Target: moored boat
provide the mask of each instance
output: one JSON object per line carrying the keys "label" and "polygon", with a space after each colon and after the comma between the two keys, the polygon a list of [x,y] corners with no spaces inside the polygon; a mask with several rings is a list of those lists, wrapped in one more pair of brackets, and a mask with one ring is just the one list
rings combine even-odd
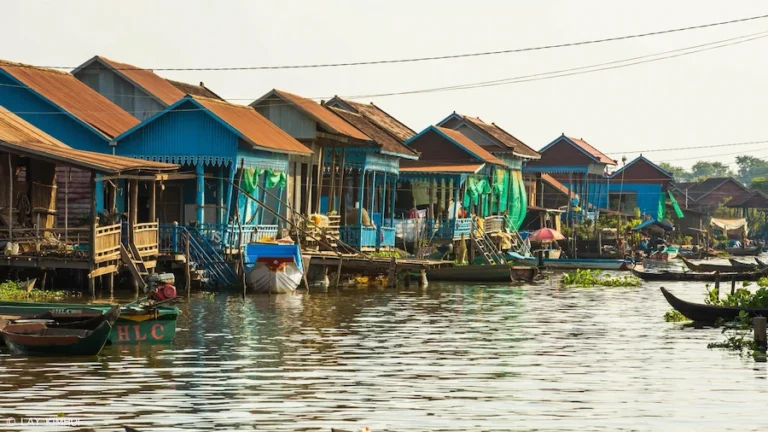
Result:
{"label": "moored boat", "polygon": [[768,316],[768,308],[745,308],[726,306],[719,306],[702,304],[689,302],[678,298],[662,287],[661,291],[665,298],[672,307],[690,320],[707,324],[713,324],[719,320],[730,321],[738,317],[741,311],[745,311],[751,316]]}
{"label": "moored boat", "polygon": [[730,257],[728,260],[734,269],[740,271],[754,271],[758,269],[758,265],[755,263],[746,263],[736,260]]}
{"label": "moored boat", "polygon": [[726,248],[726,252],[730,255],[735,256],[758,256],[762,251],[762,247],[758,245],[758,246],[735,248]]}
{"label": "moored boat", "polygon": [[679,246],[675,245],[670,245],[661,250],[655,251],[645,258],[648,260],[661,261],[669,261],[675,259],[679,254]]}
{"label": "moored boat", "polygon": [[768,270],[764,270],[753,272],[742,273],[694,272],[672,271],[647,271],[641,266],[637,266],[631,270],[634,275],[646,281],[693,281],[712,282],[719,280],[724,282],[729,281],[754,281],[768,275]]}
{"label": "moored boat", "polygon": [[5,343],[13,354],[20,355],[42,356],[51,355],[60,356],[97,355],[102,349],[109,338],[111,327],[109,323],[104,321],[95,330],[90,330],[59,328],[50,328],[43,323],[24,323],[14,324],[4,320],[0,320],[0,333]]}
{"label": "moored boat", "polygon": [[[544,259],[543,264],[544,268],[561,270],[584,269],[611,270],[629,270],[634,264],[628,260],[604,259]],[[539,262],[537,258],[526,258],[516,260],[517,263],[533,266],[538,266]]]}
{"label": "moored boat", "polygon": [[246,284],[249,291],[257,293],[284,294],[293,293],[298,287],[302,279],[304,271],[299,245],[293,244],[267,243],[257,243],[246,245]]}
{"label": "moored boat", "polygon": [[528,266],[492,265],[470,265],[466,266],[459,266],[430,269],[426,271],[428,280],[433,281],[479,282],[507,282],[518,281],[529,282],[533,281],[538,274],[538,270],[534,267]]}
{"label": "moored boat", "polygon": [[699,263],[695,263],[681,256],[680,258],[689,269],[694,272],[710,272],[733,273],[741,273],[755,271],[757,267],[740,266],[736,266],[729,264],[716,264],[704,262]]}
{"label": "moored boat", "polygon": [[[112,326],[109,342],[113,344],[128,344],[154,342],[159,343],[170,342],[175,338],[176,320],[179,314],[179,308],[159,305],[151,306],[128,305],[120,308],[120,315]],[[103,314],[112,309],[115,305],[109,304],[77,304],[55,303],[43,303],[11,301],[0,301],[0,315],[26,314],[26,316],[38,316],[49,312],[53,314],[51,319],[60,322],[67,317],[72,317],[81,320],[94,317],[94,310]]]}

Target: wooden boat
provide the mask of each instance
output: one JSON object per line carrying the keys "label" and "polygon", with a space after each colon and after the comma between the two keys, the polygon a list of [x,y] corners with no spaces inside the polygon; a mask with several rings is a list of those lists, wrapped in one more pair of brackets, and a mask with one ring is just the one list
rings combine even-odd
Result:
{"label": "wooden boat", "polygon": [[758,256],[762,251],[762,247],[758,245],[758,246],[747,247],[741,248],[726,248],[726,252],[730,255],[735,256]]}
{"label": "wooden boat", "polygon": [[740,273],[734,273],[698,272],[664,271],[647,271],[641,266],[637,266],[631,270],[634,275],[646,281],[690,281],[713,282],[719,279],[721,282],[736,281],[754,281],[768,275],[768,269],[754,272]]}
{"label": "wooden boat", "polygon": [[723,264],[715,264],[703,262],[701,263],[694,263],[685,258],[680,257],[684,264],[693,272],[710,272],[733,273],[743,273],[757,270],[756,266],[750,267],[746,265],[742,266],[738,266]]}
{"label": "wooden boat", "polygon": [[70,316],[64,316],[53,314],[50,310],[39,315],[33,316],[18,316],[0,315],[0,319],[4,319],[13,324],[43,323],[49,328],[75,329],[82,330],[94,330],[99,327],[101,323],[106,322],[113,325],[120,316],[120,306],[116,305],[106,311],[92,309],[95,313],[93,316],[81,319],[74,319]]}
{"label": "wooden boat", "polygon": [[304,272],[302,260],[299,246],[295,244],[263,243],[246,245],[246,286],[252,293],[289,294],[295,292],[301,282]]}
{"label": "wooden boat", "polygon": [[527,266],[491,265],[469,265],[467,266],[459,266],[431,269],[426,271],[428,280],[433,281],[479,282],[507,282],[516,281],[531,282],[538,274],[538,268]]}
{"label": "wooden boat", "polygon": [[669,245],[662,251],[655,251],[645,258],[648,260],[661,261],[669,261],[675,259],[679,254],[679,246],[675,245]]}
{"label": "wooden boat", "polygon": [[[158,343],[170,342],[175,338],[176,322],[179,312],[178,308],[165,306],[150,306],[128,305],[120,308],[120,315],[112,326],[109,342],[113,344]],[[110,304],[67,304],[0,301],[0,315],[25,313],[29,316],[40,315],[50,311],[54,314],[52,319],[59,322],[66,316],[77,317],[79,321],[87,317],[93,317],[94,310],[104,314],[115,306]]]}
{"label": "wooden boat", "polygon": [[746,271],[754,271],[758,269],[758,264],[746,263],[730,258],[728,258],[728,260],[733,268],[735,269],[733,270]]}
{"label": "wooden boat", "polygon": [[768,263],[765,262],[756,257],[754,259],[756,262],[759,268],[768,268]]}
{"label": "wooden boat", "polygon": [[97,355],[102,349],[109,338],[111,327],[108,322],[102,322],[95,330],[87,330],[60,328],[48,328],[44,323],[34,323],[14,324],[1,319],[0,324],[0,333],[5,343],[13,354],[19,355],[42,356],[49,355],[62,356]]}
{"label": "wooden boat", "polygon": [[[630,260],[607,259],[586,259],[582,258],[574,259],[558,259],[544,258],[543,263],[545,268],[562,270],[583,269],[614,270],[618,271],[623,270],[628,270],[634,265]],[[516,254],[513,257],[516,263],[531,266],[538,266],[539,260],[534,257],[522,257]]]}
{"label": "wooden boat", "polygon": [[742,310],[753,316],[768,316],[768,308],[745,308],[725,306],[718,306],[687,302],[678,298],[662,287],[661,291],[668,302],[673,308],[692,321],[709,324],[714,324],[719,319],[725,321],[731,321],[738,317]]}

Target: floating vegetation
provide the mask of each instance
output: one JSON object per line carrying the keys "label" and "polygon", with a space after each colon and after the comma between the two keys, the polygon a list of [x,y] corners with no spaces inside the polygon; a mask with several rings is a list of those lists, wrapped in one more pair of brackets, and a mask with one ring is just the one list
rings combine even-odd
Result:
{"label": "floating vegetation", "polygon": [[676,322],[691,321],[678,311],[676,310],[670,310],[664,314],[664,320],[667,322]]}
{"label": "floating vegetation", "polygon": [[39,301],[43,302],[61,300],[71,296],[71,293],[64,291],[46,291],[35,289],[27,290],[26,283],[19,283],[11,281],[0,283],[0,300],[24,300]]}
{"label": "floating vegetation", "polygon": [[744,308],[768,308],[768,288],[759,288],[754,294],[745,288],[738,289],[732,294],[728,294],[722,299],[716,289],[710,289],[707,285],[707,295],[705,298],[705,303],[710,305],[739,307]]}
{"label": "floating vegetation", "polygon": [[630,275],[624,276],[612,276],[607,274],[603,274],[600,270],[593,270],[587,269],[583,270],[579,269],[574,272],[568,272],[563,275],[563,283],[566,285],[571,285],[583,287],[603,286],[614,287],[621,287],[640,286],[642,281],[638,278]]}
{"label": "floating vegetation", "polygon": [[752,332],[751,325],[751,320],[749,316],[745,311],[741,311],[738,318],[723,328],[722,333],[726,335],[726,339],[721,342],[710,343],[706,346],[711,349],[723,349],[735,351],[739,351],[743,355],[753,355],[758,351],[758,347],[754,339],[750,337]]}

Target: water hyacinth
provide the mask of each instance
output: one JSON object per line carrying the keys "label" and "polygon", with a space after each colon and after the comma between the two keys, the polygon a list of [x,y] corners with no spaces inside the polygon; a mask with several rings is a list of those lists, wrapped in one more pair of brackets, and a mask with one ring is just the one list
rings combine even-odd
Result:
{"label": "water hyacinth", "polygon": [[21,288],[17,282],[9,281],[0,283],[0,300],[12,300],[10,301],[26,300],[42,302],[55,301],[64,299],[70,295],[68,292],[62,291],[46,291],[34,289],[28,292],[26,289]]}
{"label": "water hyacinth", "polygon": [[568,272],[563,275],[563,284],[584,287],[600,286],[619,287],[640,286],[642,281],[638,278],[630,275],[624,276],[612,276],[607,274],[603,274],[600,270],[579,269],[574,272]]}

